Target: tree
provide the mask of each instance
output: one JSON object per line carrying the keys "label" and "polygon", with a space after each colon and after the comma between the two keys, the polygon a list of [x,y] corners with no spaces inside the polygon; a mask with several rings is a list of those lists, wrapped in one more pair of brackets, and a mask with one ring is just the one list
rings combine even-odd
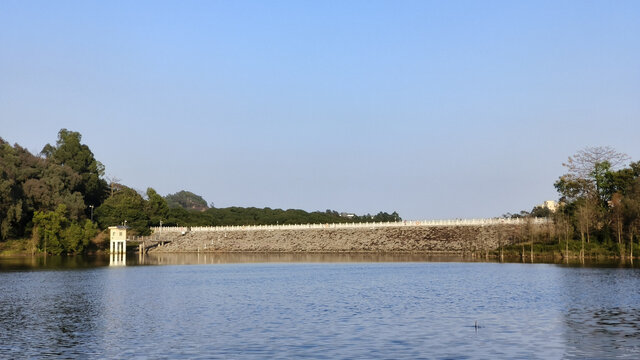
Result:
{"label": "tree", "polygon": [[630,251],[630,256],[633,257],[633,252],[634,236],[640,235],[640,177],[636,177],[629,187],[627,193],[627,195],[622,201],[625,222],[629,239]]}
{"label": "tree", "polygon": [[78,186],[81,181],[81,176],[68,167],[48,162],[43,166],[46,166],[37,177],[30,178],[24,182],[23,187],[24,196],[28,202],[29,206],[34,209],[52,211],[56,209],[59,204],[65,204],[69,213],[70,219],[77,220],[84,216],[86,208],[82,194],[78,191],[74,191]]}
{"label": "tree", "polygon": [[85,250],[91,238],[95,237],[98,232],[97,226],[89,220],[85,220],[81,222],[70,221],[67,215],[67,209],[64,204],[60,204],[55,211],[36,211],[33,219],[36,236],[41,248],[46,254],[50,253],[54,255],[75,253],[79,253]]}
{"label": "tree", "polygon": [[122,180],[114,176],[107,176],[106,179],[109,189],[109,196],[113,196],[115,192],[119,191],[123,187],[118,183]]}
{"label": "tree", "polygon": [[126,220],[128,225],[139,235],[148,235],[150,232],[150,220],[147,211],[147,203],[136,191],[130,188],[125,188],[105,200],[102,205],[95,209],[94,216],[101,228],[122,224]]}
{"label": "tree", "polygon": [[574,155],[569,157],[567,162],[562,164],[567,168],[568,173],[564,175],[556,182],[555,187],[563,197],[570,200],[574,200],[579,197],[585,197],[591,195],[597,195],[602,204],[606,204],[608,197],[612,195],[608,173],[618,169],[626,163],[629,159],[628,155],[615,151],[612,147],[587,147],[579,151]]}
{"label": "tree", "polygon": [[55,146],[47,144],[41,152],[45,157],[60,165],[67,166],[76,172],[81,176],[81,181],[75,190],[80,192],[83,196],[86,203],[90,205],[97,205],[101,204],[105,197],[107,189],[107,182],[101,178],[104,174],[104,167],[100,162],[95,159],[94,155],[86,144],[81,144],[82,136],[77,132],[70,131],[66,129],[61,129],[58,134],[58,139]]}
{"label": "tree", "polygon": [[587,243],[591,242],[590,241],[590,231],[592,226],[595,221],[597,212],[597,206],[596,201],[588,198],[581,200],[577,207],[577,217],[578,225],[580,230],[581,238],[581,258],[584,258],[584,251],[585,233]]}
{"label": "tree", "polygon": [[66,253],[79,253],[84,251],[87,247],[91,238],[95,237],[99,231],[97,225],[89,220],[85,219],[83,223],[73,222],[63,231],[62,243]]}
{"label": "tree", "polygon": [[38,228],[38,232],[41,236],[40,243],[40,247],[46,254],[50,253],[54,255],[58,255],[65,252],[65,248],[63,240],[63,232],[69,224],[69,221],[66,216],[66,205],[60,204],[55,211],[36,211],[33,218],[34,226]]}
{"label": "tree", "polygon": [[[565,242],[565,260],[568,261],[569,255],[569,238],[571,237],[573,228],[570,223],[570,219],[567,213],[566,205],[561,207],[554,214],[554,223],[559,231],[556,231],[556,234],[563,233]],[[561,242],[560,235],[558,238],[559,243]]]}
{"label": "tree", "polygon": [[561,176],[554,184],[560,195],[560,201],[566,205],[565,210],[566,214],[571,217],[579,231],[582,244],[581,258],[584,256],[584,241],[590,243],[592,230],[596,231],[596,239],[602,240],[608,238],[611,225],[620,244],[622,241],[624,224],[622,203],[630,183],[640,174],[640,164],[632,163],[629,168],[623,167],[629,159],[627,155],[620,153],[609,147],[587,147],[568,158],[567,162],[563,164],[567,169],[567,173]]}
{"label": "tree", "polygon": [[146,193],[148,198],[147,202],[146,211],[150,221],[150,226],[156,226],[160,224],[160,221],[166,221],[168,217],[169,213],[169,208],[165,199],[161,196],[152,188],[148,188]]}
{"label": "tree", "polygon": [[172,208],[180,207],[189,210],[196,210],[203,211],[208,208],[207,202],[200,196],[188,191],[182,190],[182,191],[172,194],[167,195],[165,198],[169,207]]}
{"label": "tree", "polygon": [[621,246],[622,242],[623,222],[624,224],[623,213],[624,211],[622,202],[623,198],[622,194],[616,192],[612,197],[611,201],[610,210],[612,221],[616,235],[618,244]]}
{"label": "tree", "polygon": [[21,235],[23,218],[25,213],[25,202],[23,201],[22,186],[22,163],[19,150],[11,146],[0,137],[0,240],[5,240],[10,237]]}
{"label": "tree", "polygon": [[624,165],[629,160],[629,156],[625,154],[617,152],[616,150],[608,146],[588,147],[578,151],[575,155],[569,157],[567,162],[562,164],[564,166],[568,169],[568,174],[583,179],[591,179],[597,164],[608,163],[610,168],[616,169]]}
{"label": "tree", "polygon": [[538,218],[545,218],[550,217],[554,214],[553,213],[548,207],[540,206],[535,206],[530,213],[530,216]]}

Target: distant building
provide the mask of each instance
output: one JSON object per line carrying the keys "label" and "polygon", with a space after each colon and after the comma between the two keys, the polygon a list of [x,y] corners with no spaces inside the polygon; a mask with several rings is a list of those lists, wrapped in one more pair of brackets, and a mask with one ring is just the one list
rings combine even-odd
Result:
{"label": "distant building", "polygon": [[341,214],[340,212],[340,216],[346,218],[350,218],[348,219],[355,217],[355,214],[351,213],[342,212]]}
{"label": "distant building", "polygon": [[550,200],[546,200],[548,201],[544,201],[544,203],[540,206],[543,208],[549,209],[551,212],[555,212],[558,208],[558,204],[556,201]]}
{"label": "distant building", "polygon": [[110,253],[125,253],[126,251],[127,232],[128,226],[112,226],[108,228],[110,233]]}

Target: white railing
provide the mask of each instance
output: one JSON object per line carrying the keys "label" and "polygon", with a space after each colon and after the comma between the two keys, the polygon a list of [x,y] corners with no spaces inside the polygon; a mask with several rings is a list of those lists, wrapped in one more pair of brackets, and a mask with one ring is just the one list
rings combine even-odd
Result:
{"label": "white railing", "polygon": [[438,220],[423,220],[413,221],[387,222],[349,223],[306,224],[256,225],[220,226],[167,227],[150,227],[154,233],[167,232],[165,233],[199,232],[232,231],[279,230],[332,229],[367,228],[402,227],[415,227],[454,226],[474,226],[497,225],[525,225],[529,220],[533,224],[546,224],[552,220],[544,218],[520,219],[487,218],[489,219],[460,219]]}

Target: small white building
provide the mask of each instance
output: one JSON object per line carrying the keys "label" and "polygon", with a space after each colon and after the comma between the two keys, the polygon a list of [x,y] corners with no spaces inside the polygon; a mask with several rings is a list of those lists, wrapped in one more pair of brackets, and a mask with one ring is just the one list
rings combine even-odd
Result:
{"label": "small white building", "polygon": [[108,228],[110,233],[110,253],[126,253],[127,229],[130,227],[124,226],[112,226]]}
{"label": "small white building", "polygon": [[555,212],[558,208],[558,204],[556,201],[550,200],[548,200],[543,203],[542,207],[548,209],[552,212]]}

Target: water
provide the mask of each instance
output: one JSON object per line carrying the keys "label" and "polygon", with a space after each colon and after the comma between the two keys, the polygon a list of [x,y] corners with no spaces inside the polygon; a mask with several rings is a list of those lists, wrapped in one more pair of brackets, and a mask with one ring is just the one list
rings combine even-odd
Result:
{"label": "water", "polygon": [[[640,270],[636,268],[576,267],[548,264],[512,264],[461,262],[457,259],[425,258],[420,256],[382,255],[371,257],[364,255],[273,255],[243,254],[204,257],[192,254],[127,259],[127,266],[109,266],[108,259],[55,258],[20,261],[0,260],[0,357],[5,358],[296,358],[332,359],[373,358],[625,358],[640,359]],[[201,263],[197,265],[138,266],[162,263]]]}

